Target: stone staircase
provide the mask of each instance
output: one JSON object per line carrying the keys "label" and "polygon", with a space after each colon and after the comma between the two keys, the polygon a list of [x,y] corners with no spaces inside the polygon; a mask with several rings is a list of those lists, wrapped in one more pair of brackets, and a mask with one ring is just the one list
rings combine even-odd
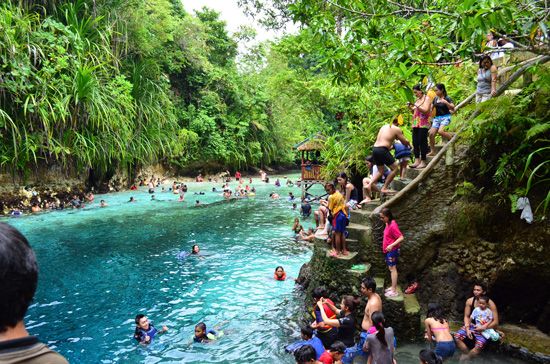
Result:
{"label": "stone staircase", "polygon": [[[350,254],[346,256],[330,256],[330,247],[325,240],[315,240],[314,251],[309,267],[312,279],[309,290],[321,285],[338,295],[349,294],[360,296],[359,288],[361,280],[366,276],[374,276],[377,283],[377,293],[383,298],[384,312],[387,321],[397,332],[400,340],[413,341],[421,338],[420,306],[416,294],[407,295],[403,293],[401,286],[398,287],[399,296],[390,298],[384,296],[384,289],[389,281],[389,272],[386,266],[379,242],[382,238],[373,232],[373,212],[382,204],[394,196],[386,195],[362,205],[361,209],[350,211],[350,222],[347,228],[348,236],[346,240]],[[391,188],[399,192],[412,182],[424,170],[407,169],[405,179],[396,178],[392,181]],[[437,144],[435,153],[439,152],[443,146]],[[427,163],[431,162],[434,157],[427,157]],[[452,148],[448,148],[447,153],[452,153]],[[439,163],[443,163],[443,157]]]}

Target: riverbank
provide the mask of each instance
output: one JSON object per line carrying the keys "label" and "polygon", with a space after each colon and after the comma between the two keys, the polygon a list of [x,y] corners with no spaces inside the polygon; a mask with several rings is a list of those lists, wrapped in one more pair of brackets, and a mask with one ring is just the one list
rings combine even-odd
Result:
{"label": "riverbank", "polygon": [[[155,181],[160,178],[161,185],[168,189],[174,181],[185,183],[195,182],[198,172],[194,175],[180,175],[169,169],[157,164],[141,169],[135,178],[130,178],[126,172],[118,171],[105,182],[95,183],[90,178],[91,171],[87,174],[65,171],[59,168],[39,168],[29,172],[28,176],[22,176],[4,171],[0,173],[0,215],[8,215],[13,211],[19,211],[23,213],[30,213],[32,205],[36,203],[43,209],[48,206],[60,209],[71,207],[70,202],[75,194],[81,201],[85,201],[85,194],[89,192],[98,193],[108,193],[128,191],[132,185],[139,187],[147,184],[152,177]],[[229,176],[225,170],[217,173],[203,174],[203,180],[221,183]],[[297,171],[287,166],[264,167],[270,173],[290,174]],[[257,178],[259,169],[252,168],[241,172],[243,178]]]}

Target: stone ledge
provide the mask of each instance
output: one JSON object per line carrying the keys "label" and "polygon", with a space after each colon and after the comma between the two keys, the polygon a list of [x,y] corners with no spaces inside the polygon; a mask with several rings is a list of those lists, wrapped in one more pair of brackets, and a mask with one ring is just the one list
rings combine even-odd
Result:
{"label": "stone ledge", "polygon": [[370,270],[371,266],[371,264],[366,262],[364,263],[358,264],[351,267],[351,269],[347,269],[346,272],[359,277],[365,274]]}

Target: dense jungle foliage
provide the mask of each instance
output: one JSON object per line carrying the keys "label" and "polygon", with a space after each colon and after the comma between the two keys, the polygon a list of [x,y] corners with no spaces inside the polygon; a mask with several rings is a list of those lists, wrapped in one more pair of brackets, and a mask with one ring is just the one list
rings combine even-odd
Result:
{"label": "dense jungle foliage", "polygon": [[[318,131],[328,136],[324,155],[326,176],[342,171],[365,173],[364,160],[380,126],[402,113],[407,136],[410,116],[405,104],[413,98],[410,88],[415,84],[444,83],[457,104],[474,91],[478,55],[485,50],[485,34],[492,30],[499,37],[507,33],[518,51],[549,56],[547,23],[549,10],[545,1],[515,0],[358,1],[350,0],[237,0],[243,9],[274,28],[292,21],[301,27],[298,33],[249,48],[240,56],[237,47],[255,36],[250,28],[230,35],[218,13],[205,8],[193,14],[187,13],[179,0],[10,0],[0,6],[0,166],[13,171],[25,172],[36,165],[60,165],[67,170],[85,171],[92,167],[96,173],[105,174],[159,162],[185,171],[287,164],[297,160],[291,146]],[[534,126],[530,141],[497,157],[511,159],[519,176],[493,169],[494,181],[512,195],[541,185],[549,191],[549,120],[542,113],[531,113],[524,133]],[[532,86],[523,92],[522,100],[531,99],[535,90],[548,88],[547,68],[537,66]],[[495,121],[505,133],[509,128],[503,119],[486,112],[478,118]],[[475,128],[468,135],[475,140],[483,140],[484,128]],[[545,37],[536,38],[539,28]],[[520,114],[529,108],[513,110]],[[491,164],[504,165],[504,159]]]}

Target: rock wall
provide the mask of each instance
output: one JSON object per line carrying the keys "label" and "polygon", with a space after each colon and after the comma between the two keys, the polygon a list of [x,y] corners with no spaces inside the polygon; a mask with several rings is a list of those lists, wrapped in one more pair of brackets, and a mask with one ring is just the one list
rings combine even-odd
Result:
{"label": "rock wall", "polygon": [[[453,319],[462,320],[465,299],[470,296],[474,281],[481,281],[489,285],[489,294],[497,303],[502,320],[510,322],[533,324],[548,332],[548,323],[550,292],[550,224],[547,219],[530,225],[519,219],[519,214],[511,213],[506,203],[498,204],[489,187],[482,188],[467,181],[472,175],[472,166],[476,165],[474,148],[470,149],[465,145],[457,145],[452,156],[452,160],[442,161],[418,189],[395,204],[391,209],[405,237],[398,266],[401,282],[408,274],[418,277],[421,287],[417,294],[424,308],[429,302],[439,302]],[[374,244],[380,244],[383,225],[377,217],[371,216]]]}

